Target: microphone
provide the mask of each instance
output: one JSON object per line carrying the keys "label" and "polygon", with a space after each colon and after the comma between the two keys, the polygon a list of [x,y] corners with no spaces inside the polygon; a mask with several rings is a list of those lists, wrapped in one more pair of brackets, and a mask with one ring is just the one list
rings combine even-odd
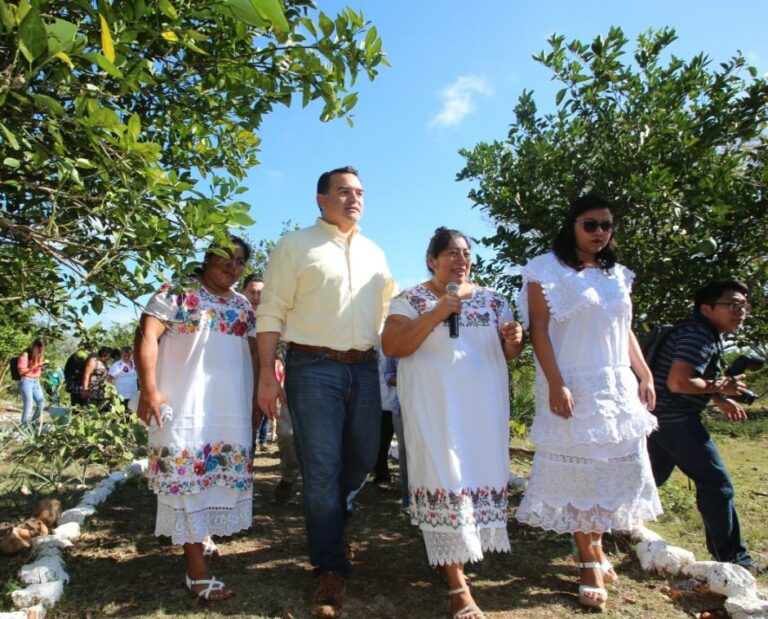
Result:
{"label": "microphone", "polygon": [[[447,320],[450,338],[459,338],[459,315],[454,312]],[[450,281],[446,286],[446,294],[453,296],[457,296],[460,288],[459,284]]]}

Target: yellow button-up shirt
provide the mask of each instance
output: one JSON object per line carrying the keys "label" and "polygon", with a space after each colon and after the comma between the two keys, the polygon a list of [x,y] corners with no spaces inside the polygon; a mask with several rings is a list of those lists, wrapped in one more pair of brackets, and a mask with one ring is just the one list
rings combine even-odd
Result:
{"label": "yellow button-up shirt", "polygon": [[282,238],[272,250],[265,274],[261,302],[257,310],[257,332],[279,332],[285,341],[340,350],[358,349],[363,350],[379,345],[381,324],[388,312],[390,300],[396,291],[396,285],[389,271],[384,254],[376,244],[362,235],[357,227],[345,234],[336,226],[319,219],[315,225],[289,234]]}

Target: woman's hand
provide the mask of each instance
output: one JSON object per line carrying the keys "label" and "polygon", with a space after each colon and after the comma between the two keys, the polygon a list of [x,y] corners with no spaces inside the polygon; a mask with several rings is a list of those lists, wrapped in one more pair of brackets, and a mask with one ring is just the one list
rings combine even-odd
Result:
{"label": "woman's hand", "polygon": [[574,404],[572,395],[568,387],[563,384],[556,387],[550,387],[549,392],[549,400],[550,410],[556,415],[566,419],[572,417]]}
{"label": "woman's hand", "polygon": [[502,344],[506,358],[516,357],[522,347],[523,339],[523,329],[519,322],[515,321],[509,321],[502,324],[500,328],[500,333],[502,340]]}
{"label": "woman's hand", "polygon": [[445,294],[437,302],[430,311],[440,321],[446,321],[452,314],[461,314],[461,300],[459,296],[455,295]]}
{"label": "woman's hand", "polygon": [[638,394],[641,401],[646,407],[648,411],[652,411],[655,409],[656,399],[655,389],[653,380],[652,379],[644,379],[640,380],[639,385]]}
{"label": "woman's hand", "polygon": [[137,412],[138,415],[148,426],[153,416],[159,429],[163,427],[163,421],[160,411],[160,407],[163,403],[167,402],[167,398],[158,390],[149,390],[141,389]]}

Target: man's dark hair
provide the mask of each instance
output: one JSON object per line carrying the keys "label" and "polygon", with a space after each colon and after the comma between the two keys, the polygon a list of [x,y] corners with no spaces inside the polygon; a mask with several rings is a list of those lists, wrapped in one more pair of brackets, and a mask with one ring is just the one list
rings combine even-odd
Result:
{"label": "man's dark hair", "polygon": [[241,289],[245,289],[250,283],[254,282],[263,283],[263,279],[262,276],[256,273],[249,273],[244,279],[242,283]]}
{"label": "man's dark hair", "polygon": [[[602,197],[588,193],[576,199],[570,204],[562,225],[553,241],[552,248],[558,259],[564,264],[578,271],[582,270],[584,266],[578,256],[576,248],[576,240],[574,230],[576,219],[585,212],[594,209],[608,209],[613,211],[611,204]],[[599,265],[606,270],[612,268],[618,260],[617,247],[612,233],[609,242],[595,257]]]}
{"label": "man's dark hair", "polygon": [[342,174],[346,173],[353,174],[359,178],[358,170],[352,166],[348,166],[340,167],[324,173],[320,175],[317,184],[317,194],[327,194],[329,190],[331,177],[335,174]]}
{"label": "man's dark hair", "polygon": [[454,229],[450,229],[441,226],[435,230],[428,247],[426,257],[427,268],[430,273],[434,274],[434,270],[429,266],[429,257],[436,259],[439,254],[443,252],[454,238],[463,238],[471,250],[471,243],[468,237],[461,231]]}
{"label": "man's dark hair", "polygon": [[694,311],[699,312],[702,305],[706,305],[713,306],[724,293],[730,291],[737,292],[747,296],[750,290],[746,284],[738,280],[722,280],[711,282],[697,290],[694,296]]}
{"label": "man's dark hair", "polygon": [[132,346],[123,346],[120,350],[121,353],[131,353],[134,351],[133,350]]}

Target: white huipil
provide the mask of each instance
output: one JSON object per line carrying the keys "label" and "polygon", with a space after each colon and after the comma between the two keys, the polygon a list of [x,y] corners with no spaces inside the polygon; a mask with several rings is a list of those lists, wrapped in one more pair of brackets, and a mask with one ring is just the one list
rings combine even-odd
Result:
{"label": "white huipil", "polygon": [[645,520],[655,520],[661,509],[646,449],[646,437],[656,426],[656,420],[639,400],[637,380],[630,367],[629,345],[632,311],[630,295],[633,272],[618,264],[608,270],[589,268],[578,271],[561,263],[552,253],[533,258],[522,270],[523,286],[518,303],[525,328],[529,327],[528,284],[534,282],[540,284],[550,310],[549,335],[559,370],[574,399],[573,417],[565,419],[550,411],[548,382],[536,360],[536,413],[530,434],[536,450],[527,490],[515,518],[530,525],[558,532],[604,532],[612,530],[630,530]]}

